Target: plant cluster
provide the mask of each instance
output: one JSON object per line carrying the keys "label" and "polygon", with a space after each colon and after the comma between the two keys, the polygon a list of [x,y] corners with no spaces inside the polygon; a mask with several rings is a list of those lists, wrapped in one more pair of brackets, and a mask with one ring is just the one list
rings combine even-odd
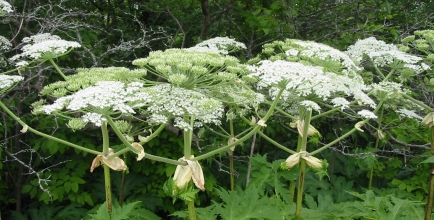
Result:
{"label": "plant cluster", "polygon": [[[188,212],[173,212],[173,215],[193,219],[259,219],[378,218],[390,219],[419,218],[424,214],[419,207],[424,203],[401,199],[394,196],[376,196],[371,190],[375,172],[381,171],[376,152],[385,138],[393,138],[390,134],[399,122],[387,119],[387,115],[395,114],[409,121],[432,127],[434,120],[432,108],[415,98],[406,83],[414,77],[431,70],[433,33],[429,31],[423,31],[402,40],[403,45],[391,45],[372,37],[357,41],[344,52],[321,43],[291,39],[264,44],[261,53],[244,63],[237,57],[229,54],[245,49],[245,45],[227,37],[213,38],[186,49],[170,49],[154,51],[144,58],[134,59],[132,69],[120,67],[78,69],[72,74],[66,74],[56,65],[56,60],[81,47],[80,43],[66,40],[48,33],[39,34],[23,39],[22,53],[11,58],[16,68],[6,71],[0,75],[0,107],[4,113],[22,126],[21,133],[31,132],[57,144],[69,146],[82,153],[81,158],[95,176],[101,165],[103,173],[104,204],[93,209],[85,219],[159,219],[153,212],[143,210],[138,200],[122,205],[122,193],[119,203],[113,199],[113,171],[121,171],[123,176],[130,170],[137,169],[144,160],[163,162],[152,164],[157,170],[166,165],[167,182],[156,186],[175,201],[179,199],[186,203]],[[50,62],[62,80],[44,85],[39,94],[43,98],[29,105],[34,116],[63,121],[72,132],[99,131],[101,139],[91,147],[85,143],[45,133],[20,118],[6,102],[8,93],[26,77],[11,74],[46,63]],[[363,134],[372,132],[375,142],[369,155],[370,163],[365,164],[369,181],[366,193],[348,192],[363,201],[350,201],[343,196],[335,201],[333,197],[343,190],[322,194],[317,192],[323,177],[328,177],[334,185],[324,187],[348,190],[342,180],[328,174],[330,163],[321,155],[328,149],[352,136]],[[234,151],[257,134],[287,154],[269,163],[266,157],[251,157],[253,172],[252,183],[244,189],[235,186]],[[202,191],[209,190],[207,180],[215,180],[204,167],[204,162],[218,155],[225,158],[225,151],[229,159],[230,191],[216,188],[214,192],[223,201],[204,208],[195,208]],[[179,157],[151,154],[153,147],[166,128],[174,130],[181,137]],[[275,140],[266,132],[276,120],[284,121],[294,132],[292,146]],[[324,138],[328,143],[317,144],[326,134],[320,132],[329,119],[334,117],[349,125],[349,129],[331,140]],[[194,146],[202,136],[208,139],[214,136],[225,139],[224,145],[205,151],[195,151]],[[84,184],[78,172],[75,178],[56,180],[68,191],[78,192],[78,184]],[[434,190],[434,180],[427,188],[428,195],[425,216],[431,218],[432,197]],[[2,14],[10,12],[7,1],[0,1]],[[77,200],[93,203],[92,197],[86,196]],[[362,75],[369,71],[373,77],[368,82]],[[32,193],[37,188],[30,186],[22,190]],[[404,182],[396,179],[391,184],[400,184]],[[46,189],[46,198],[54,196]],[[2,49],[10,46],[0,41]],[[129,160],[130,152],[134,154],[135,160]],[[38,182],[33,186],[45,187]],[[425,58],[416,55],[425,53]],[[326,205],[334,202],[343,204]],[[316,200],[311,196],[316,192]],[[59,218],[66,215],[60,212]]]}

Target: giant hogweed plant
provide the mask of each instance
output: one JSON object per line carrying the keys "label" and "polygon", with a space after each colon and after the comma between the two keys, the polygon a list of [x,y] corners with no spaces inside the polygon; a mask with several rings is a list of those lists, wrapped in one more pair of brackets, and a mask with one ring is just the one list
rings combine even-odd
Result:
{"label": "giant hogweed plant", "polygon": [[[223,104],[240,105],[249,110],[248,104],[260,102],[262,96],[251,91],[239,78],[246,70],[235,57],[224,56],[214,51],[201,52],[197,49],[183,50],[173,49],[151,53],[148,58],[136,60],[134,64],[145,68],[131,71],[123,68],[107,68],[79,69],[77,75],[65,76],[56,66],[56,70],[66,79],[46,86],[40,93],[55,101],[42,100],[33,104],[33,114],[49,114],[68,119],[68,127],[75,131],[79,131],[89,124],[102,129],[102,151],[91,150],[40,132],[30,127],[11,112],[4,104],[0,105],[6,112],[23,126],[22,132],[30,131],[50,139],[86,152],[96,155],[91,165],[91,172],[102,163],[104,170],[104,174],[107,211],[112,211],[112,201],[110,175],[110,170],[125,171],[128,167],[119,156],[130,151],[137,154],[138,161],[144,158],[178,165],[173,179],[168,182],[169,194],[187,201],[191,219],[195,219],[194,204],[194,195],[197,191],[187,186],[192,179],[199,189],[204,190],[204,179],[201,167],[198,161],[235,146],[236,142],[225,147],[195,158],[190,154],[194,128],[202,127],[205,123],[221,124],[220,119],[223,114]],[[142,145],[156,137],[169,122],[184,132],[184,157],[178,160],[155,156],[145,152]],[[58,37],[44,34],[33,37],[38,47],[25,47],[25,53],[16,57],[35,58],[57,57],[65,54],[65,50],[57,50],[56,46],[70,48],[69,44],[64,45],[65,41],[51,42]],[[126,147],[116,152],[110,148],[109,132],[113,132]],[[140,128],[134,127],[135,131],[152,131],[147,137],[131,135],[134,122],[142,122],[150,127]],[[1,88],[8,88],[16,81],[22,80],[22,77],[4,76],[5,85]],[[164,82],[145,79],[146,72],[150,72],[165,80]],[[250,137],[256,130],[255,129],[243,136],[238,143]],[[32,63],[18,62],[16,66],[28,66]],[[244,91],[240,94],[231,93],[231,90]],[[271,107],[266,117],[270,117],[273,109]],[[44,37],[51,44],[44,44]],[[158,126],[155,132],[150,128]],[[46,45],[51,47],[42,49]]]}
{"label": "giant hogweed plant", "polygon": [[[246,76],[254,79],[257,89],[268,94],[269,99],[273,101],[277,91],[283,90],[276,110],[288,117],[292,121],[291,126],[298,129],[299,141],[295,152],[273,141],[259,130],[259,134],[277,146],[292,154],[282,166],[286,168],[291,168],[298,164],[300,172],[297,194],[295,217],[300,218],[303,196],[303,188],[306,169],[306,164],[315,169],[327,168],[327,163],[314,157],[314,155],[326,149],[344,138],[357,131],[364,132],[362,126],[374,127],[368,122],[381,120],[377,115],[381,117],[384,109],[389,109],[404,117],[411,119],[423,119],[413,110],[432,110],[427,105],[411,97],[409,91],[401,84],[396,82],[395,78],[405,81],[413,74],[419,74],[431,68],[421,58],[401,51],[396,46],[386,44],[371,38],[357,42],[344,53],[325,45],[316,43],[290,39],[283,41],[278,41],[264,45],[262,55],[249,61],[256,64],[249,68],[254,72]],[[311,125],[309,122],[336,112],[340,112],[345,118],[356,122],[353,129],[331,142],[309,153],[307,149],[307,136],[320,136],[319,131]],[[359,73],[370,66],[378,75],[378,79],[372,85],[365,85]],[[378,123],[377,132],[377,141],[384,137],[381,131],[381,123]],[[361,65],[364,57],[370,61],[368,66]],[[369,188],[372,181],[372,171],[371,171]],[[318,113],[312,117],[313,110]],[[372,112],[366,108],[373,108]],[[293,191],[296,187],[290,187]]]}
{"label": "giant hogweed plant", "polygon": [[[205,190],[203,173],[199,161],[219,153],[230,150],[257,133],[276,146],[291,154],[281,166],[287,170],[299,165],[295,218],[301,218],[306,164],[326,176],[327,162],[314,157],[319,153],[367,125],[370,120],[375,119],[379,110],[401,96],[411,101],[405,105],[428,107],[409,96],[398,83],[388,81],[395,72],[407,73],[416,68],[421,71],[428,69],[417,57],[397,51],[372,55],[362,52],[362,57],[367,54],[375,71],[382,77],[380,82],[367,86],[359,74],[362,69],[347,54],[322,44],[297,40],[278,41],[264,45],[262,56],[251,60],[249,66],[241,64],[237,58],[225,54],[243,45],[226,38],[208,42],[189,49],[173,49],[151,52],[147,58],[137,59],[132,63],[140,69],[108,68],[79,69],[77,74],[66,76],[55,64],[54,59],[67,53],[80,45],[48,34],[40,34],[24,40],[23,53],[13,59],[26,59],[16,63],[18,68],[5,73],[10,73],[48,60],[64,80],[45,86],[41,93],[50,101],[41,100],[32,105],[34,114],[50,114],[69,119],[68,127],[75,131],[79,131],[89,124],[100,129],[103,137],[101,151],[91,150],[38,131],[30,127],[0,102],[1,108],[23,126],[22,132],[29,131],[58,142],[95,155],[95,159],[90,163],[91,171],[102,164],[104,170],[106,209],[110,212],[112,208],[110,170],[124,171],[128,168],[120,155],[130,152],[136,153],[138,161],[144,158],[177,165],[174,177],[164,185],[167,194],[186,201],[190,219],[196,219],[194,204],[195,194],[199,191],[191,186],[191,182],[201,190]],[[235,135],[232,124],[228,133],[222,130],[229,143],[225,146],[201,155],[192,155],[192,144],[195,129],[202,128],[207,124],[220,127],[226,106],[229,110],[226,115],[230,124],[239,117],[252,127]],[[319,131],[311,125],[312,121],[339,112],[354,123],[354,128],[335,140],[317,149],[308,149],[308,136],[320,136]],[[183,157],[178,159],[159,157],[145,151],[146,143],[157,136],[169,124],[181,130],[184,136]],[[292,126],[298,130],[298,143],[295,149],[288,148],[269,138],[262,130],[275,110],[287,117]],[[4,93],[23,78],[19,76],[3,75],[1,88]],[[110,146],[109,135],[112,131],[123,144],[123,148],[115,152]],[[379,57],[386,57],[387,63],[383,66],[392,68],[389,73],[383,74]],[[265,108],[264,115],[258,112],[259,107]],[[153,80],[147,79],[147,74],[154,74]],[[252,120],[247,118],[248,114],[253,114]],[[399,113],[410,115],[408,110]],[[393,89],[393,97],[387,94]],[[251,85],[255,86],[256,92],[252,91]],[[145,127],[135,127],[136,123]],[[140,136],[146,132],[148,136]],[[400,63],[407,62],[407,66]]]}

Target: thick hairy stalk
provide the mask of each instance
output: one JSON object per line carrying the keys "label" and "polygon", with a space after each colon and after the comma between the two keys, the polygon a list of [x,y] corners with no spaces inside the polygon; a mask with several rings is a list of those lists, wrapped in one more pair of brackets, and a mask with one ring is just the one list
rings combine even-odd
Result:
{"label": "thick hairy stalk", "polygon": [[[190,122],[191,128],[193,128],[189,130],[184,132],[184,157],[187,161],[188,160],[191,158],[191,148],[193,133],[194,118],[193,117],[189,117],[188,119]],[[189,218],[191,220],[196,220],[197,218],[194,205],[194,200],[192,201],[188,201],[186,202],[188,206]]]}
{"label": "thick hairy stalk", "polygon": [[67,79],[66,77],[57,65],[53,60],[54,59],[49,59],[50,63],[53,65],[56,70],[63,78],[63,79],[67,80]]}
{"label": "thick hairy stalk", "polygon": [[[111,186],[110,169],[107,165],[103,164],[104,172],[105,189],[106,199],[107,209],[110,213],[112,209],[112,203]],[[105,121],[104,121],[101,126],[103,141],[103,155],[108,154],[109,150],[109,139],[107,126],[107,122]]]}
{"label": "thick hairy stalk", "polygon": [[[234,165],[233,156],[233,152],[230,148],[229,152],[230,170],[230,187],[231,191],[234,191]],[[230,132],[231,138],[234,137],[234,132],[233,121],[231,118],[230,123]]]}
{"label": "thick hairy stalk", "polygon": [[[370,170],[369,181],[368,190],[371,190],[372,186],[373,177],[374,171],[374,164],[373,164]],[[377,135],[381,128],[381,124],[380,120],[381,120],[383,116],[384,108],[382,108],[380,116],[378,120]],[[375,149],[378,149],[380,141],[380,137],[378,134],[376,138]]]}
{"label": "thick hairy stalk", "polygon": [[[306,161],[301,159],[300,164],[299,183],[298,185],[297,196],[296,211],[295,216],[297,219],[301,219],[301,213],[303,197],[304,189],[304,184],[306,169]],[[302,136],[300,151],[306,151],[307,147],[307,139],[309,126],[310,124],[312,111],[310,110],[307,110],[303,111],[305,115],[304,118],[304,125],[303,129]],[[300,114],[300,120],[302,117],[301,116]]]}
{"label": "thick hairy stalk", "polygon": [[[429,187],[428,190],[427,202],[425,211],[425,215],[424,219],[427,220],[431,220],[432,214],[432,210],[434,195],[434,163],[431,163],[430,172],[429,182],[428,187]],[[432,127],[431,130],[431,156],[434,156],[434,127]]]}

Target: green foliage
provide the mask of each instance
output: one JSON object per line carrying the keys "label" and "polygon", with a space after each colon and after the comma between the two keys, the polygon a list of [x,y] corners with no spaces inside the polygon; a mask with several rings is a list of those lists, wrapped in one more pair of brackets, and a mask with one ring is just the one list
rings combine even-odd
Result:
{"label": "green foliage", "polygon": [[[222,201],[219,203],[215,203],[207,208],[197,209],[198,215],[200,217],[207,217],[201,219],[214,219],[218,216],[223,219],[227,220],[256,219],[281,219],[289,214],[291,210],[295,210],[295,206],[285,206],[277,196],[268,197],[264,195],[258,187],[252,185],[245,190],[239,188],[235,191],[228,191],[224,189],[216,189]],[[179,217],[187,217],[186,212],[177,212],[172,214]]]}
{"label": "green foliage", "polygon": [[345,208],[357,213],[356,217],[359,217],[375,219],[423,219],[423,207],[421,207],[424,203],[416,201],[412,201],[400,199],[393,196],[381,197],[377,197],[372,191],[368,190],[365,194],[361,194],[353,192],[348,192],[352,195],[362,200],[360,203],[359,201],[345,204]]}
{"label": "green foliage", "polygon": [[18,220],[31,220],[35,219],[54,220],[73,220],[80,219],[83,217],[87,210],[83,208],[78,204],[71,204],[67,206],[54,206],[41,203],[39,207],[33,207],[37,204],[34,203],[23,213],[12,211],[11,219]]}
{"label": "green foliage", "polygon": [[161,218],[156,215],[152,212],[141,207],[140,201],[128,203],[121,206],[116,201],[113,201],[112,210],[110,213],[107,210],[107,205],[105,201],[101,206],[96,206],[94,210],[89,212],[87,216],[82,219],[87,220],[122,220],[126,219],[137,220],[160,220]]}
{"label": "green foliage", "polygon": [[180,199],[184,201],[194,201],[197,194],[200,190],[194,187],[192,183],[187,184],[183,189],[179,189],[172,178],[170,178],[163,186],[164,193],[168,196],[173,197],[173,203],[175,203],[177,199]]}

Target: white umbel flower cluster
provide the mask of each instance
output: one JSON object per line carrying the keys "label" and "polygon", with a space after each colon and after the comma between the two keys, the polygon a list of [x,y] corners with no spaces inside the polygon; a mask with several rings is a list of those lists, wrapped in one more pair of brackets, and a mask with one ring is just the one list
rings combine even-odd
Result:
{"label": "white umbel flower cluster", "polygon": [[228,54],[228,53],[236,51],[240,49],[246,49],[246,47],[244,43],[238,42],[228,37],[217,37],[210,39],[202,42],[193,47],[186,49],[189,50],[205,52],[212,52],[222,54]]}
{"label": "white umbel flower cluster", "polygon": [[211,98],[209,98],[203,94],[198,92],[177,87],[167,84],[162,84],[151,87],[149,87],[144,90],[154,98],[149,103],[149,107],[144,110],[151,114],[149,121],[152,124],[157,124],[166,123],[169,117],[175,117],[174,126],[184,130],[188,130],[193,129],[189,123],[184,120],[184,116],[190,116],[194,118],[195,122],[195,126],[200,126],[204,123],[208,123],[221,124],[220,120],[223,115],[224,110],[221,102]]}
{"label": "white umbel flower cluster", "polygon": [[339,75],[331,72],[324,72],[321,67],[313,66],[307,66],[301,63],[278,60],[273,62],[268,60],[261,62],[259,67],[253,67],[249,68],[254,72],[247,76],[257,79],[257,87],[260,89],[265,88],[269,88],[271,98],[274,99],[280,86],[285,83],[285,89],[282,95],[284,101],[295,97],[293,96],[305,97],[314,95],[319,98],[325,101],[331,98],[336,98],[335,95],[353,96],[355,100],[357,100],[373,108],[376,106],[375,102],[370,98],[363,91],[367,89],[363,82],[357,78],[351,78],[343,75]]}
{"label": "white umbel flower cluster", "polygon": [[79,91],[71,95],[65,96],[58,99],[52,104],[48,105],[42,105],[33,112],[43,112],[46,114],[51,114],[64,109],[86,113],[82,118],[86,122],[92,122],[99,127],[104,119],[102,115],[115,113],[132,114],[136,113],[134,109],[144,106],[151,101],[150,95],[141,91],[143,88],[143,84],[138,82],[134,82],[126,84],[121,82],[111,81],[103,81],[95,83],[95,85]]}
{"label": "white umbel flower cluster", "polygon": [[6,13],[10,13],[13,12],[12,6],[6,1],[4,0],[0,0],[0,16],[4,16]]}
{"label": "white umbel flower cluster", "polygon": [[[294,44],[300,47],[294,47],[286,51],[286,55],[289,56],[293,54],[296,56],[303,56],[311,58],[316,58],[323,61],[327,61],[320,63],[316,63],[319,65],[323,64],[328,65],[325,63],[329,61],[337,62],[335,63],[341,65],[345,68],[337,68],[343,73],[348,75],[354,76],[354,73],[361,70],[348,55],[334,48],[327,45],[311,41],[305,41],[292,39],[287,41],[289,41]],[[298,50],[298,53],[294,52]],[[312,62],[316,62],[313,59]]]}
{"label": "white umbel flower cluster", "polygon": [[[62,40],[59,36],[46,33],[44,34],[40,34],[29,37],[23,39],[23,43],[28,43],[24,46],[22,48],[23,53],[16,55],[11,58],[12,61],[17,61],[17,60],[26,58],[34,60],[44,60],[56,58],[66,54],[72,49],[82,47],[78,42]],[[24,62],[19,62],[15,64],[18,66],[28,64]]]}
{"label": "white umbel flower cluster", "polygon": [[0,91],[3,90],[10,88],[13,85],[18,82],[23,80],[25,78],[21,76],[7,75],[0,75]]}
{"label": "white umbel flower cluster", "polygon": [[235,57],[226,55],[224,56],[216,53],[192,51],[181,49],[170,49],[163,51],[157,51],[151,52],[147,58],[134,59],[133,64],[142,67],[146,67],[149,72],[167,80],[170,83],[179,87],[190,89],[196,89],[205,87],[208,88],[224,82],[234,82],[238,73],[246,71],[239,63],[240,61]]}
{"label": "white umbel flower cluster", "polygon": [[0,52],[3,52],[11,49],[12,48],[12,44],[4,37],[0,35]]}
{"label": "white umbel flower cluster", "polygon": [[399,109],[396,111],[400,116],[405,117],[411,119],[415,119],[421,121],[423,118],[417,114],[414,110],[410,110],[405,108],[401,109]]}
{"label": "white umbel flower cluster", "polygon": [[402,62],[404,67],[414,70],[416,74],[431,68],[428,65],[420,61],[424,60],[420,57],[416,56],[400,51],[396,45],[390,44],[385,43],[384,41],[378,40],[374,37],[370,37],[362,40],[358,40],[354,45],[349,46],[346,52],[352,59],[360,63],[363,59],[364,55],[366,55],[373,60],[374,64],[379,67],[387,66],[397,61]]}

